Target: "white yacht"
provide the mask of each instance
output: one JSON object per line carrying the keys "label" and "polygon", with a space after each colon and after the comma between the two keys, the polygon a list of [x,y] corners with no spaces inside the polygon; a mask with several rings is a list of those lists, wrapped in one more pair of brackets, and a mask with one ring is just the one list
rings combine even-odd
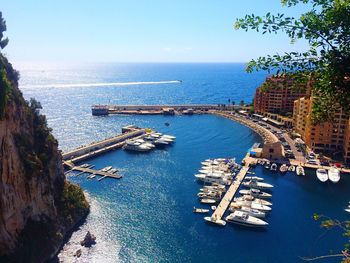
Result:
{"label": "white yacht", "polygon": [[328,171],[328,176],[330,181],[334,183],[338,183],[340,179],[340,172],[337,168],[333,167],[331,167]]}
{"label": "white yacht", "polygon": [[286,173],[287,172],[289,167],[287,166],[289,165],[284,164],[283,163],[280,167],[279,171],[282,173]]}
{"label": "white yacht", "polygon": [[256,209],[261,211],[268,212],[272,210],[272,208],[268,206],[257,203],[251,202],[253,203],[248,204],[244,204],[241,202],[232,202],[229,206],[235,209],[243,207],[249,207],[253,209]]}
{"label": "white yacht", "polygon": [[240,211],[248,213],[251,217],[252,216],[259,218],[264,218],[266,214],[264,214],[266,213],[256,209],[253,209],[250,207],[243,206],[243,207],[236,209],[229,208],[231,209],[229,210],[233,212],[236,211]]}
{"label": "white yacht", "polygon": [[243,185],[250,188],[261,189],[269,189],[273,188],[273,185],[267,183],[252,181],[248,181],[250,182],[242,182],[242,186]]}
{"label": "white yacht", "polygon": [[273,163],[270,168],[271,171],[277,171],[278,167],[276,163]]}
{"label": "white yacht", "polygon": [[242,195],[251,195],[255,197],[262,198],[271,198],[272,196],[271,194],[264,192],[263,192],[258,189],[250,188],[252,189],[246,190],[248,189],[243,189],[238,192]]}
{"label": "white yacht", "polygon": [[317,169],[316,172],[317,178],[322,182],[326,182],[328,179],[328,174],[326,170],[324,169]]}
{"label": "white yacht", "polygon": [[168,135],[164,135],[161,137],[172,139],[170,140],[174,140],[177,138],[174,136]]}
{"label": "white yacht", "polygon": [[204,217],[204,220],[207,222],[216,224],[220,226],[225,226],[226,224],[226,222],[224,220],[212,218],[211,216],[207,216],[209,217]]}
{"label": "white yacht", "polygon": [[213,199],[205,198],[206,199],[201,199],[200,202],[204,204],[215,204],[217,201]]}
{"label": "white yacht", "polygon": [[156,139],[154,142],[155,145],[160,146],[165,146],[170,144],[170,142],[162,139],[163,138],[158,138],[160,139]]}
{"label": "white yacht", "polygon": [[203,213],[201,214],[205,213],[208,213],[209,211],[209,209],[203,209],[194,207],[193,210],[194,213]]}
{"label": "white yacht", "polygon": [[268,225],[268,223],[258,218],[251,216],[246,212],[240,211],[236,211],[232,213],[225,218],[227,222],[235,223],[237,224],[254,227],[264,227]]}
{"label": "white yacht", "polygon": [[290,165],[288,169],[288,171],[293,172],[295,172],[295,166],[294,165]]}
{"label": "white yacht", "polygon": [[263,181],[264,179],[264,178],[256,176],[246,176],[245,179],[248,180],[259,181]]}
{"label": "white yacht", "polygon": [[234,201],[237,202],[247,202],[248,206],[251,202],[262,204],[263,205],[272,206],[272,203],[262,199],[256,198],[252,196],[248,195],[244,195],[244,196],[234,198]]}
{"label": "white yacht", "polygon": [[226,185],[230,184],[230,180],[226,178],[221,177],[221,175],[218,176],[214,174],[196,174],[195,176],[197,179],[198,180],[202,181],[206,183],[217,183],[221,184]]}
{"label": "white yacht", "polygon": [[150,148],[155,148],[155,145],[153,143],[145,141],[146,140],[141,139],[138,139],[134,140],[134,141],[142,144]]}
{"label": "white yacht", "polygon": [[142,152],[146,152],[151,150],[151,148],[142,143],[130,140],[128,141],[126,141],[124,148],[126,150]]}
{"label": "white yacht", "polygon": [[299,165],[296,167],[296,174],[299,176],[303,175],[304,176],[305,176],[305,172],[303,167]]}

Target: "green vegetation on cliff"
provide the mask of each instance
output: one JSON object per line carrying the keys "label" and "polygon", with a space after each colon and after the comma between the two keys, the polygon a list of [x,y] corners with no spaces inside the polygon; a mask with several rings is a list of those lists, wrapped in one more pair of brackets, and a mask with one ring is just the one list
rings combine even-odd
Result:
{"label": "green vegetation on cliff", "polygon": [[[78,224],[85,218],[89,211],[89,205],[81,188],[66,181],[63,171],[62,162],[62,157],[58,148],[58,141],[53,137],[51,129],[47,125],[46,117],[40,114],[41,104],[34,99],[25,101],[18,87],[19,74],[0,51],[0,130],[1,154],[6,158],[0,158],[0,234],[0,262],[45,262],[57,253],[66,238],[74,228]],[[3,39],[3,33],[7,28],[0,11],[0,50],[8,44],[8,39]]]}

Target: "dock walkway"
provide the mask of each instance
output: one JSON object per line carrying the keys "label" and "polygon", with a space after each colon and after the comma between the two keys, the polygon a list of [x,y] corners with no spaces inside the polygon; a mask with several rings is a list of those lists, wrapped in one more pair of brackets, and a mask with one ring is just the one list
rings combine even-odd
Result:
{"label": "dock walkway", "polygon": [[249,166],[250,162],[246,161],[244,166],[241,169],[237,175],[234,182],[232,183],[214,212],[211,217],[213,223],[222,221],[222,218],[224,214],[232,200],[248,171],[249,170]]}
{"label": "dock walkway", "polygon": [[68,161],[64,161],[63,163],[67,166],[73,171],[80,171],[80,172],[93,174],[102,177],[98,180],[102,180],[102,178],[107,178],[107,177],[115,179],[119,179],[123,177],[122,176],[118,174],[114,174],[106,172],[104,172],[100,170],[96,170],[89,168],[84,168],[79,166],[75,166],[72,162]]}

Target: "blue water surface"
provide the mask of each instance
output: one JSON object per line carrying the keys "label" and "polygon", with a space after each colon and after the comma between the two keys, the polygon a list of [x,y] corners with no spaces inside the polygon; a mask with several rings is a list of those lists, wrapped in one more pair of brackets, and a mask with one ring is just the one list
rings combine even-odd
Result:
{"label": "blue water surface", "polygon": [[[61,149],[66,150],[119,133],[122,125],[135,124],[141,127],[150,127],[164,133],[175,135],[177,139],[174,145],[147,153],[131,153],[120,150],[106,154],[90,161],[97,169],[111,164],[118,168],[123,176],[121,180],[107,179],[100,181],[87,179],[85,174],[80,176],[68,175],[69,180],[81,185],[89,197],[91,205],[91,212],[85,224],[74,234],[59,255],[63,262],[303,262],[301,257],[310,257],[339,251],[346,239],[342,237],[340,231],[325,231],[311,218],[315,212],[343,220],[349,218],[343,210],[350,198],[350,180],[344,174],[339,184],[319,183],[313,171],[308,171],[307,177],[298,177],[293,174],[281,175],[267,171],[260,167],[255,168],[256,174],[275,186],[273,192],[273,208],[266,220],[271,224],[264,230],[249,229],[229,224],[223,228],[205,224],[202,215],[192,213],[193,206],[202,207],[196,196],[200,186],[193,176],[200,166],[200,162],[208,158],[233,156],[241,160],[253,143],[262,141],[258,135],[246,127],[224,118],[210,115],[190,116],[121,116],[91,117],[90,106],[97,103],[138,104],[226,103],[228,99],[251,101],[256,87],[263,81],[265,75],[261,73],[250,75],[244,73],[244,64],[140,64],[114,65],[108,64],[75,69],[29,70],[22,72],[22,90],[26,98],[34,97],[41,101],[50,126],[58,139]],[[146,85],[108,87],[60,88],[50,87],[50,84],[95,83],[137,81],[161,81],[166,80],[182,80],[182,84]],[[97,244],[89,249],[82,249],[83,255],[78,259],[72,255],[81,247],[79,243],[88,229],[97,236]],[[164,126],[165,121],[171,126]],[[338,262],[328,260],[322,262]]]}

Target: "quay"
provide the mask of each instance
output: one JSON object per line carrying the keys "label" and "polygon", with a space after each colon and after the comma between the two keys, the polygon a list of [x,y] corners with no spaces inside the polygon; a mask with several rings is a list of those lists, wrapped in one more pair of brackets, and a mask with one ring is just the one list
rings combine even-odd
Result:
{"label": "quay", "polygon": [[220,224],[221,221],[222,223],[222,218],[225,212],[228,208],[232,200],[240,186],[245,177],[249,170],[251,162],[252,163],[256,161],[253,158],[247,157],[243,159],[244,165],[239,172],[232,183],[222,199],[214,212],[211,217],[211,222],[216,224]]}
{"label": "quay", "polygon": [[97,180],[100,181],[103,179],[108,178],[118,179],[122,178],[122,176],[118,174],[114,174],[106,172],[104,172],[100,170],[96,170],[89,168],[84,168],[79,166],[75,166],[73,162],[69,161],[64,161],[63,164],[70,168],[71,171],[80,171],[79,175],[83,173],[87,173],[92,174],[99,176],[101,176],[102,177]]}
{"label": "quay", "polygon": [[[208,113],[210,111],[223,109],[223,106],[220,104],[187,104],[183,105],[93,105],[91,109],[92,111],[92,115],[99,116],[103,115],[116,114],[127,114],[150,115],[164,115],[187,114],[187,115]],[[225,105],[225,110],[233,110],[238,106],[232,105]]]}
{"label": "quay", "polygon": [[113,137],[97,142],[84,146],[78,148],[62,154],[63,160],[66,161],[71,161],[72,163],[79,162],[89,159],[102,154],[122,147],[128,139],[133,139],[144,136],[147,130],[130,125],[122,128],[123,133]]}

